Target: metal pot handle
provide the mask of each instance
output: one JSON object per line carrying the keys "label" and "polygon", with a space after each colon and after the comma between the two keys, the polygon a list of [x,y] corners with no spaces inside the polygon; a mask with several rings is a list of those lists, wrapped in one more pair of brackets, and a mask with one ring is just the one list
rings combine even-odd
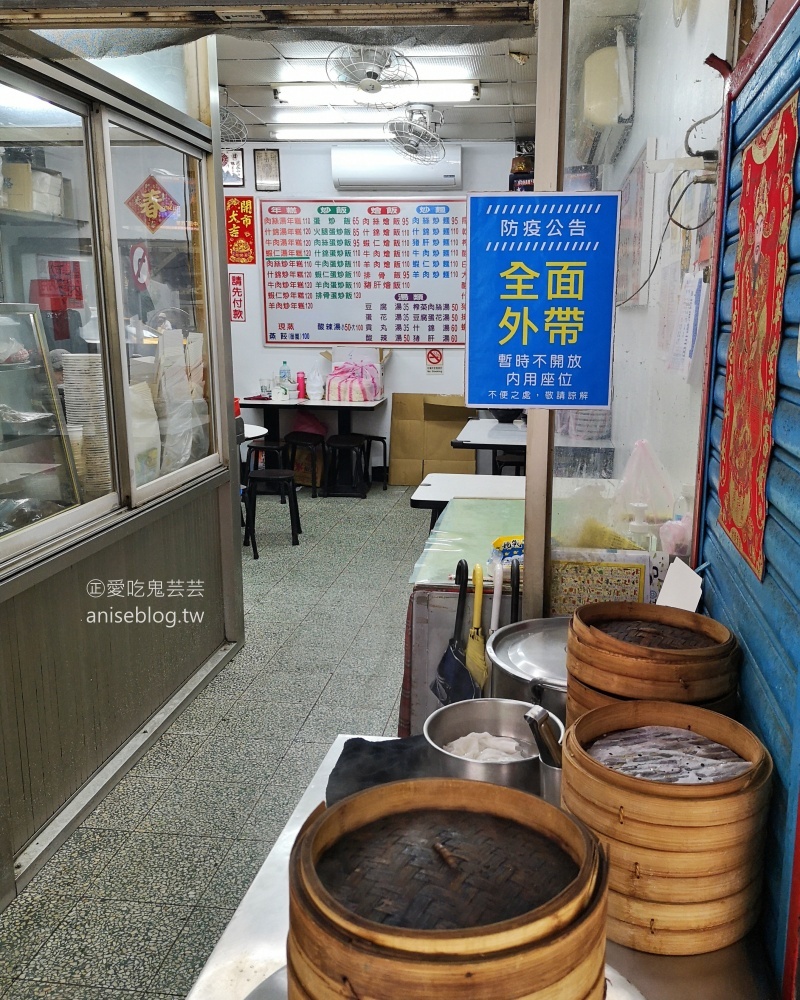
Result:
{"label": "metal pot handle", "polygon": [[530,685],[530,702],[535,705],[542,705],[545,691],[544,685],[538,681],[533,681]]}

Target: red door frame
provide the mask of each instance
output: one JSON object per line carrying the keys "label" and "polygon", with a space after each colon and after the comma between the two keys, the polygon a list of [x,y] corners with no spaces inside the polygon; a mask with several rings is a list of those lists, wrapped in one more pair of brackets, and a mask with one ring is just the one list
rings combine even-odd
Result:
{"label": "red door frame", "polygon": [[[731,105],[779,38],[788,23],[800,8],[800,0],[776,0],[773,4],[733,70],[717,56],[710,56],[706,62],[721,73],[726,82],[723,109],[722,144],[720,162],[727,171]],[[786,939],[785,946],[781,1000],[800,1000],[800,982],[798,978],[798,960],[800,956],[800,803],[798,803]],[[717,290],[721,263],[719,251],[722,241],[728,183],[719,183],[718,190],[715,242],[716,250],[712,266],[711,288]],[[710,310],[705,363],[704,395],[701,412],[708,415],[712,391],[709,376],[712,369],[714,344],[713,335],[716,318],[716,309]],[[699,451],[703,464],[698,469],[695,518],[700,510],[702,489],[706,476],[708,421],[703,424]],[[695,532],[693,564],[697,564],[700,530]],[[727,180],[727,174],[721,174],[719,178]]]}

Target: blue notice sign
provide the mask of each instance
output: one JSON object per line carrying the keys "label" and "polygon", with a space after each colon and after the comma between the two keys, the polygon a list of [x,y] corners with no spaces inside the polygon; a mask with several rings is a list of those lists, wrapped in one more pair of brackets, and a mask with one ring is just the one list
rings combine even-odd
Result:
{"label": "blue notice sign", "polygon": [[576,407],[609,407],[611,400],[611,368],[619,205],[619,193],[558,193],[473,194],[468,200],[469,240],[466,404],[475,407],[541,407],[550,409]]}

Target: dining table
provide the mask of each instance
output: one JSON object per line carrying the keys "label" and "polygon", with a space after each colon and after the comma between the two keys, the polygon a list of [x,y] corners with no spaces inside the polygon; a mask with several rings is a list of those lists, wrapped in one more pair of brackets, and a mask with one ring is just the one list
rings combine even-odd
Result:
{"label": "dining table", "polygon": [[387,399],[385,395],[373,400],[358,401],[318,399],[273,399],[258,395],[240,399],[240,408],[260,409],[262,413],[262,423],[267,427],[270,437],[277,440],[280,436],[280,426],[279,419],[281,410],[311,410],[335,412],[337,416],[337,433],[343,435],[352,433],[352,416],[355,411],[373,411],[385,405]]}
{"label": "dining table", "polygon": [[[611,439],[579,438],[564,434],[554,434],[554,475],[564,477],[611,478],[614,474],[614,460],[615,446]],[[522,419],[509,423],[501,422],[494,418],[475,418],[468,421],[450,445],[456,449],[488,450],[492,452],[492,471],[495,476],[499,474],[498,456],[503,452],[524,453],[527,446],[527,426]]]}

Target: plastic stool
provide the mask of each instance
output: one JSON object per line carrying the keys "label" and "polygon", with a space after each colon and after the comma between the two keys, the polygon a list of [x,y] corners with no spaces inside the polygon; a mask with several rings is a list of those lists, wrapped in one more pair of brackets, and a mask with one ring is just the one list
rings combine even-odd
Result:
{"label": "plastic stool", "polygon": [[311,462],[312,497],[317,498],[316,454],[317,449],[321,447],[322,467],[321,483],[324,487],[326,471],[326,452],[325,437],[321,434],[310,432],[294,431],[286,434],[284,440],[289,452],[288,466],[294,471],[297,449],[301,448],[309,449]]}
{"label": "plastic stool", "polygon": [[377,435],[365,434],[363,436],[366,440],[364,464],[365,466],[365,476],[370,484],[372,481],[370,459],[371,448],[372,442],[378,442],[382,444],[383,475],[383,491],[387,490],[388,482],[387,441],[386,437]]}
{"label": "plastic stool", "polygon": [[246,517],[244,544],[251,543],[254,560],[259,558],[255,535],[255,524],[256,502],[259,484],[272,485],[280,490],[282,504],[287,496],[291,523],[292,545],[299,545],[299,534],[302,533],[293,471],[282,469],[256,469],[249,474],[245,499]]}
{"label": "plastic stool", "polygon": [[368,486],[365,476],[364,466],[366,443],[366,437],[361,434],[332,435],[327,441],[328,460],[324,492],[324,496],[348,496],[365,498]]}

